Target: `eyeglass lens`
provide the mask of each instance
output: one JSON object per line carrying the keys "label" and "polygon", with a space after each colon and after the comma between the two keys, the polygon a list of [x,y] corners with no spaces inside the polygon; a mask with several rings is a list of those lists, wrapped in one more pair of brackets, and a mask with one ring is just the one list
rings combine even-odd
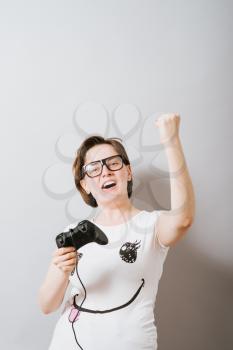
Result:
{"label": "eyeglass lens", "polygon": [[[100,175],[102,171],[102,165],[100,161],[95,161],[97,162],[90,163],[86,168],[86,172],[88,176],[93,177]],[[117,157],[111,157],[106,160],[106,164],[109,169],[110,170],[114,171],[119,170],[122,166],[122,158],[119,156],[115,156]]]}

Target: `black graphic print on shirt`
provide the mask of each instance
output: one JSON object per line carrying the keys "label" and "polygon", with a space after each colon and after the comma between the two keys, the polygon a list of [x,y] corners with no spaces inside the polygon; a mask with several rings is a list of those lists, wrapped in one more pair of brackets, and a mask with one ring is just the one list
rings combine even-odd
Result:
{"label": "black graphic print on shirt", "polygon": [[137,257],[137,250],[140,246],[140,240],[138,243],[137,239],[134,243],[130,242],[128,242],[124,243],[120,249],[119,253],[122,260],[128,263],[133,263],[136,261]]}

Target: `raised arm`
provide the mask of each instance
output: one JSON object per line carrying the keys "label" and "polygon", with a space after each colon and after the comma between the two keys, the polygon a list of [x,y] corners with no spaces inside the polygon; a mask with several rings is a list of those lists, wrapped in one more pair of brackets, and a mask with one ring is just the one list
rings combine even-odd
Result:
{"label": "raised arm", "polygon": [[179,114],[165,114],[160,116],[155,125],[159,128],[160,136],[160,140],[165,149],[167,157],[170,175],[171,197],[171,210],[167,211],[161,211],[159,218],[158,216],[157,232],[160,242],[166,246],[170,246],[174,244],[186,233],[193,222],[195,214],[195,197],[192,183],[187,166],[179,135],[179,130],[180,118]]}

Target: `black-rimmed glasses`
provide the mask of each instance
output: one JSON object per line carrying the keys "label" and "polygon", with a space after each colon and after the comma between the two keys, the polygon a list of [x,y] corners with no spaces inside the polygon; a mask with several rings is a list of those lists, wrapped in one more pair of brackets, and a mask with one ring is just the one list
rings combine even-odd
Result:
{"label": "black-rimmed glasses", "polygon": [[120,155],[115,155],[96,161],[92,162],[87,164],[82,167],[82,176],[83,178],[85,174],[90,177],[92,178],[98,176],[102,173],[103,165],[107,165],[106,166],[109,170],[114,171],[120,170],[123,166],[124,160],[123,162],[123,157]]}

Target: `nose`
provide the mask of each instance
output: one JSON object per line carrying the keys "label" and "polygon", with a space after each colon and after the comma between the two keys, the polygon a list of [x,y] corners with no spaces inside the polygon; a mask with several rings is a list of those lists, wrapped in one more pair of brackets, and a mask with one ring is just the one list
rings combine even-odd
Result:
{"label": "nose", "polygon": [[104,176],[110,174],[112,174],[112,171],[107,168],[107,167],[105,163],[103,166],[101,175]]}

